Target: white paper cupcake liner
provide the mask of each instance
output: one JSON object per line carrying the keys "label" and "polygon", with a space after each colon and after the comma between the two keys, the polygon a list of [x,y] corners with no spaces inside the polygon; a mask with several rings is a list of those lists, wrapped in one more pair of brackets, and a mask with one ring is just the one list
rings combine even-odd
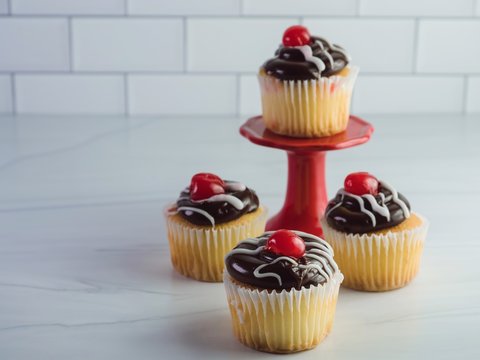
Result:
{"label": "white paper cupcake liner", "polygon": [[199,280],[221,282],[224,265],[224,256],[242,240],[251,237],[255,237],[261,235],[264,231],[268,212],[266,208],[262,206],[253,213],[247,214],[236,220],[213,227],[198,226],[177,220],[176,216],[169,212],[171,205],[165,209],[165,214],[172,264],[177,271],[186,276]]}
{"label": "white paper cupcake liner", "polygon": [[322,77],[317,80],[281,80],[269,75],[262,74],[258,75],[262,96],[263,117],[267,128],[279,134],[302,137],[314,137],[331,135],[343,131],[347,126],[350,113],[351,95],[359,70],[357,66],[350,66],[348,76],[340,76]]}
{"label": "white paper cupcake liner", "polygon": [[241,342],[248,346],[262,351],[284,353],[300,351],[314,347],[330,332],[333,322],[339,289],[344,276],[338,271],[327,283],[308,288],[284,290],[280,292],[255,289],[236,284],[226,272],[224,276],[224,283],[232,318],[234,333]]}
{"label": "white paper cupcake liner", "polygon": [[329,226],[325,219],[321,219],[325,240],[331,244],[335,254],[335,259],[345,277],[344,286],[367,291],[381,291],[395,289],[406,285],[413,279],[418,271],[429,224],[427,220],[419,214],[414,214],[422,220],[422,224],[415,228],[399,231],[375,234],[349,234],[338,231]]}

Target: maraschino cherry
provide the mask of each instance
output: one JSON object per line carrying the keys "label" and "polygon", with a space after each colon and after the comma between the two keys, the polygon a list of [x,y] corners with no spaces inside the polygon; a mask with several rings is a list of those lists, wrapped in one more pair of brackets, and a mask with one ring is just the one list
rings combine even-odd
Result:
{"label": "maraschino cherry", "polygon": [[374,176],[367,172],[358,172],[349,174],[345,179],[344,184],[344,189],[348,192],[357,195],[363,195],[367,194],[376,195],[378,194],[379,183],[378,179]]}
{"label": "maraschino cherry", "polygon": [[224,194],[225,192],[225,184],[223,180],[218,176],[214,174],[208,173],[198,173],[193,176],[191,180],[190,187],[190,196],[192,200],[197,201],[207,199],[215,195]]}
{"label": "maraschino cherry", "polygon": [[302,238],[293,232],[293,231],[282,229],[274,232],[269,238],[266,245],[266,250],[274,253],[278,255],[287,256],[294,258],[298,258],[302,257],[305,253],[305,244]]}
{"label": "maraschino cherry", "polygon": [[307,28],[303,26],[299,25],[295,25],[286,29],[283,36],[282,42],[284,46],[290,46],[288,47],[308,45],[310,42],[310,34]]}

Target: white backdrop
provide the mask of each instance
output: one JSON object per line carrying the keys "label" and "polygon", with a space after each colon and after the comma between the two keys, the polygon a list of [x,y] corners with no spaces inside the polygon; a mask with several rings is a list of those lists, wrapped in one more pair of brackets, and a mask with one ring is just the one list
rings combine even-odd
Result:
{"label": "white backdrop", "polygon": [[0,0],[0,113],[172,115],[245,115],[260,112],[259,97],[255,74],[262,62],[272,55],[281,38],[284,28],[295,23],[306,24],[314,34],[325,36],[347,48],[361,71],[353,102],[353,112],[360,113],[480,113],[480,0],[169,0]]}

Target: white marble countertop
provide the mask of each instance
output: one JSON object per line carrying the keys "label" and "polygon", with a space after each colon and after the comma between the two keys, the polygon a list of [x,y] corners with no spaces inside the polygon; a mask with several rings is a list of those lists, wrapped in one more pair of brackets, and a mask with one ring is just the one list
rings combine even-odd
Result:
{"label": "white marble countertop", "polygon": [[[286,160],[282,151],[255,146],[237,134],[242,119],[169,118],[55,117],[0,117],[0,360],[45,359],[219,359],[274,358],[279,356],[256,352],[241,345],[233,337],[222,284],[199,283],[174,273],[170,264],[162,212],[164,204],[175,197],[194,172],[209,171],[244,182],[257,190],[263,202],[275,213],[282,203],[286,178]],[[365,293],[341,289],[334,328],[329,337],[314,350],[291,356],[300,359],[480,359],[480,353],[480,238],[478,231],[480,200],[480,117],[443,116],[376,116],[368,118],[377,128],[369,144],[329,154],[327,162],[328,192],[332,197],[348,171],[367,170],[392,183],[409,198],[415,210],[430,218],[431,227],[420,273],[414,282],[404,289],[383,293]]]}

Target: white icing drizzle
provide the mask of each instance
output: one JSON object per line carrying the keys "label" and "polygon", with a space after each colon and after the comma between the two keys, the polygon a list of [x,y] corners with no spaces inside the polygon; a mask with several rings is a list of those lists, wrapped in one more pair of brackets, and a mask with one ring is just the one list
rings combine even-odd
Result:
{"label": "white icing drizzle", "polygon": [[[341,53],[347,60],[349,63],[351,60],[351,58],[349,54],[342,48],[334,44],[333,44],[328,40],[324,38],[316,36],[317,39],[321,41],[319,42],[325,42],[328,46],[328,47],[334,51]],[[322,45],[322,50],[323,48],[323,43]]]}
{"label": "white icing drizzle", "polygon": [[226,256],[230,255],[239,254],[251,255],[255,255],[259,253],[265,249],[265,246],[261,246],[256,249],[234,248],[236,249],[231,250],[231,252]]}
{"label": "white icing drizzle", "polygon": [[333,276],[333,274],[331,270],[326,261],[325,256],[329,255],[323,251],[315,249],[311,249],[309,253],[304,256],[310,258],[311,258],[316,260],[320,262],[323,266],[327,273],[326,278],[329,277]]}
{"label": "white icing drizzle", "polygon": [[[230,251],[225,257],[225,258],[229,256],[229,255],[238,254],[255,255],[259,253],[265,249],[265,246],[261,246],[256,249],[235,248]],[[240,244],[259,245],[257,244],[262,240],[266,238],[262,234],[262,237],[254,238],[249,238],[242,241],[241,240]]]}
{"label": "white icing drizzle", "polygon": [[193,208],[195,207],[181,206],[183,207],[178,207],[176,210],[176,212],[183,211],[190,211],[198,213],[204,216],[211,222],[212,226],[215,226],[215,219],[207,212],[201,209]]}
{"label": "white icing drizzle", "polygon": [[326,67],[323,61],[319,58],[315,56],[313,56],[312,48],[308,45],[305,45],[301,46],[294,46],[294,48],[298,49],[302,52],[304,56],[306,61],[310,61],[316,65],[321,75],[322,71],[324,71]]}
{"label": "white icing drizzle", "polygon": [[246,190],[246,186],[242,183],[238,182],[229,182],[231,183],[226,183],[226,188],[231,191],[244,191]]}
{"label": "white icing drizzle", "polygon": [[[274,264],[282,260],[288,261],[289,262],[300,269],[308,271],[316,269],[325,280],[332,278],[335,272],[339,271],[338,267],[333,258],[333,249],[325,240],[307,233],[299,231],[292,231],[300,237],[315,240],[315,242],[311,241],[304,241],[305,245],[310,247],[310,249],[306,251],[305,257],[319,261],[320,264],[313,263],[305,264],[300,264],[290,257],[284,256],[280,256],[270,263],[259,265],[254,271],[253,275],[258,278],[271,277],[275,278],[282,287],[282,281],[280,276],[276,273],[270,272],[261,273],[260,271],[266,267]],[[227,257],[230,255],[237,254],[256,255],[265,249],[265,246],[260,246],[256,249],[236,248],[230,251]],[[261,241],[269,238],[275,231],[268,231],[258,238],[251,238],[241,241],[239,245],[243,244],[256,245]],[[330,265],[333,269],[333,273],[330,267]]]}
{"label": "white icing drizzle", "polygon": [[315,42],[320,48],[322,52],[328,59],[330,63],[331,68],[333,68],[334,64],[334,62],[333,58],[330,53],[326,50],[322,42],[318,40],[315,40]]}
{"label": "white icing drizzle", "polygon": [[324,270],[323,266],[318,264],[312,263],[305,265],[300,264],[298,267],[299,268],[307,271],[307,273],[313,269],[316,269],[319,273],[325,280],[328,279],[328,275]]}
{"label": "white icing drizzle", "polygon": [[210,197],[211,198],[204,199],[197,201],[192,200],[192,202],[196,203],[209,202],[217,202],[215,201],[221,202],[223,201],[228,203],[237,209],[240,210],[244,208],[244,205],[242,201],[238,198],[232,195],[226,194],[218,194]]}
{"label": "white icing drizzle", "polygon": [[387,183],[383,181],[380,182],[380,183],[382,187],[383,187],[390,191],[392,195],[392,201],[398,205],[399,205],[403,212],[406,218],[410,217],[410,212],[405,202],[400,199],[399,200],[398,192],[391,186]]}
{"label": "white icing drizzle", "polygon": [[365,208],[365,199],[369,203],[373,211],[384,217],[390,222],[391,214],[386,204],[390,200],[400,206],[406,218],[410,217],[410,212],[406,203],[399,198],[398,193],[394,188],[384,181],[380,181],[381,186],[391,192],[391,195],[385,197],[385,194],[379,193],[381,204],[379,204],[374,196],[370,194],[365,194],[360,196],[347,192],[342,188],[336,194],[341,196],[340,202],[331,208],[325,215],[328,216],[335,209],[342,205],[345,195],[347,195],[357,201],[360,207],[361,212],[369,216],[372,221],[372,225],[376,227],[376,219],[374,213]]}
{"label": "white icing drizzle", "polygon": [[[205,199],[198,200],[194,200],[187,196],[180,196],[177,200],[189,200],[194,203],[213,202],[219,201],[217,202],[223,202],[223,201],[228,203],[237,209],[242,210],[245,206],[242,201],[238,198],[232,195],[228,194],[217,194]],[[227,190],[234,191],[243,191],[247,188],[244,184],[237,182],[227,183],[226,186]],[[189,193],[189,188],[187,188],[183,191]]]}
{"label": "white icing drizzle", "polygon": [[[371,204],[372,210],[378,213],[383,216],[388,220],[386,221],[390,221],[390,212],[387,206],[385,205],[384,198],[381,198],[382,202],[382,205],[379,205],[377,201],[373,195],[369,194],[361,195],[363,196],[361,197],[365,199]],[[382,194],[384,197],[384,193],[379,193]]]}
{"label": "white icing drizzle", "polygon": [[296,261],[289,257],[285,256],[280,256],[270,263],[263,264],[257,267],[254,271],[253,275],[258,278],[273,277],[277,279],[279,283],[280,286],[282,286],[282,282],[281,277],[277,274],[272,272],[260,273],[260,272],[264,267],[272,265],[282,260],[288,261],[294,265],[299,265]]}
{"label": "white icing drizzle", "polygon": [[[342,202],[346,194],[347,195],[355,199],[358,203],[360,207],[360,211],[365,214],[369,216],[371,220],[374,227],[376,226],[376,220],[375,216],[372,212],[365,208],[364,200],[363,197],[347,192],[342,188],[337,192],[337,196],[339,194],[342,196],[341,199]],[[326,215],[327,216],[336,208],[341,205],[341,201],[340,203],[336,205],[329,210]]]}

